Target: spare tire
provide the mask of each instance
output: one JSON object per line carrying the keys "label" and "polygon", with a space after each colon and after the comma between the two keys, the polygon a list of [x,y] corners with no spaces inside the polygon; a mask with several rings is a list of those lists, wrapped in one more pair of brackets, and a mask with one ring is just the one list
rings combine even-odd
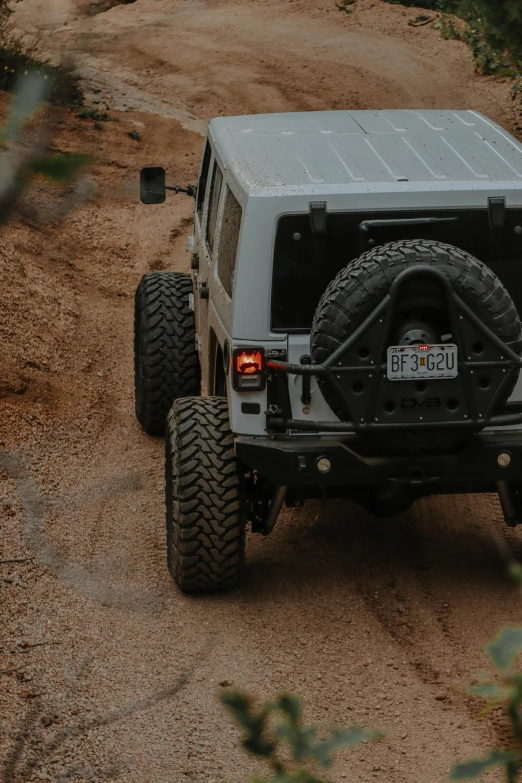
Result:
{"label": "spare tire", "polygon": [[[329,285],[319,303],[313,321],[311,335],[311,350],[313,363],[321,364],[348,339],[384,298],[400,272],[415,265],[434,266],[446,274],[458,295],[489,328],[519,356],[522,350],[522,325],[516,308],[508,292],[496,275],[486,265],[469,254],[453,246],[427,240],[410,240],[385,245],[368,251],[344,268]],[[322,393],[331,408],[341,420],[346,420],[343,405],[325,376],[318,376],[318,383]],[[513,382],[506,388],[499,406],[505,403],[511,395],[518,377],[516,372]]]}

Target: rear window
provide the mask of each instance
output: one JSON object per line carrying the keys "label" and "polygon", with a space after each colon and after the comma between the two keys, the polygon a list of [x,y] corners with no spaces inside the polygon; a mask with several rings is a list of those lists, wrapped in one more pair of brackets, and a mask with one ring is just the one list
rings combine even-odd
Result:
{"label": "rear window", "polygon": [[216,161],[214,163],[209,200],[206,238],[210,251],[212,252],[214,245],[217,215],[223,175]]}
{"label": "rear window", "polygon": [[522,209],[507,209],[504,230],[491,230],[488,209],[443,211],[386,213],[329,213],[327,219],[326,234],[312,233],[309,214],[289,215],[280,218],[277,229],[274,258],[272,293],[271,326],[274,331],[309,331],[320,298],[331,281],[342,268],[360,255],[362,250],[360,224],[365,220],[410,219],[422,217],[458,218],[455,222],[437,223],[421,226],[389,226],[370,229],[368,236],[376,246],[403,239],[431,239],[452,244],[470,253],[488,265],[504,283],[522,315],[522,235],[514,230],[522,225]]}
{"label": "rear window", "polygon": [[218,277],[228,295],[232,298],[235,267],[240,233],[242,214],[242,210],[240,205],[231,190],[227,188],[219,241],[217,269]]}

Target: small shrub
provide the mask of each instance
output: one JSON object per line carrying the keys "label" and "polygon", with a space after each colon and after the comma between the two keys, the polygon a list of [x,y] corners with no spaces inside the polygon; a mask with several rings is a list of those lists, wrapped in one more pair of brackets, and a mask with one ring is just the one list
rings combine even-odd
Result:
{"label": "small shrub", "polygon": [[341,1],[337,3],[337,8],[340,10],[345,12],[351,14],[353,9],[349,6],[355,5],[356,0],[339,0]]}
{"label": "small shrub", "polygon": [[[483,74],[509,76],[522,72],[522,0],[385,0],[385,2],[403,5],[409,7],[416,6],[441,12],[442,18],[437,25],[444,38],[456,38],[466,41],[472,52],[478,71]],[[458,32],[453,21],[455,17],[464,21],[466,28],[463,35]]]}
{"label": "small shrub", "polygon": [[[4,166],[4,176],[0,182],[0,224],[5,223],[20,206],[22,198],[35,175],[42,176],[54,182],[65,183],[75,179],[80,172],[89,162],[89,156],[81,153],[51,153],[43,139],[38,137],[14,158],[9,166]],[[46,74],[28,71],[27,76],[20,77],[14,91],[7,119],[0,131],[0,148],[2,155],[9,156],[23,138],[26,129],[42,109],[49,96],[51,84]],[[64,209],[70,205],[63,204],[61,214],[65,214]],[[36,214],[38,210],[34,207],[32,211]]]}
{"label": "small shrub", "polygon": [[127,135],[132,139],[138,141],[142,140],[141,139],[141,134],[136,130],[131,130],[133,131],[129,131]]}
{"label": "small shrub", "polygon": [[78,85],[78,79],[72,76],[67,67],[53,67],[48,60],[42,61],[37,54],[37,44],[35,40],[29,42],[19,37],[10,21],[11,12],[7,4],[7,0],[0,0],[0,90],[13,91],[18,82],[20,76],[26,76],[30,73],[42,74],[48,79],[51,86],[47,99],[52,105],[64,106],[77,111],[83,104],[83,96]]}
{"label": "small shrub", "polygon": [[456,29],[455,20],[451,15],[443,14],[440,19],[435,22],[433,26],[434,28],[439,30],[442,38],[446,40],[462,40],[462,34]]}
{"label": "small shrub", "polygon": [[43,73],[49,78],[54,77],[55,70],[47,63],[43,63],[38,61],[35,55],[35,49],[34,45],[26,45],[16,38],[12,37],[8,37],[9,33],[5,28],[2,31],[2,24],[0,21],[0,89],[7,91],[11,91],[16,83],[21,74],[26,74],[30,71],[37,71]]}
{"label": "small shrub", "polygon": [[100,112],[93,108],[86,108],[78,111],[78,116],[83,119],[91,119],[97,122],[108,122],[110,118],[108,112]]}

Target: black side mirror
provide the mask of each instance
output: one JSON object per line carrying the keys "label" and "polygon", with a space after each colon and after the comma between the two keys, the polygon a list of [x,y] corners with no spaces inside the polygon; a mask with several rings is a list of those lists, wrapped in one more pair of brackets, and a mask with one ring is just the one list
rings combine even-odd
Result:
{"label": "black side mirror", "polygon": [[140,172],[140,195],[141,201],[145,204],[159,204],[164,202],[166,197],[166,180],[165,169],[161,167],[145,167]]}

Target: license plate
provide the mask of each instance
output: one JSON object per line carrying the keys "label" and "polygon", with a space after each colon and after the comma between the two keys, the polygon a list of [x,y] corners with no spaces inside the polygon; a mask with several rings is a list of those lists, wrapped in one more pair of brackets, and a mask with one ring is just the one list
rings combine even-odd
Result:
{"label": "license plate", "polygon": [[446,344],[446,345],[400,346],[390,346],[387,351],[387,376],[389,380],[424,379],[450,379],[458,376],[457,345]]}

